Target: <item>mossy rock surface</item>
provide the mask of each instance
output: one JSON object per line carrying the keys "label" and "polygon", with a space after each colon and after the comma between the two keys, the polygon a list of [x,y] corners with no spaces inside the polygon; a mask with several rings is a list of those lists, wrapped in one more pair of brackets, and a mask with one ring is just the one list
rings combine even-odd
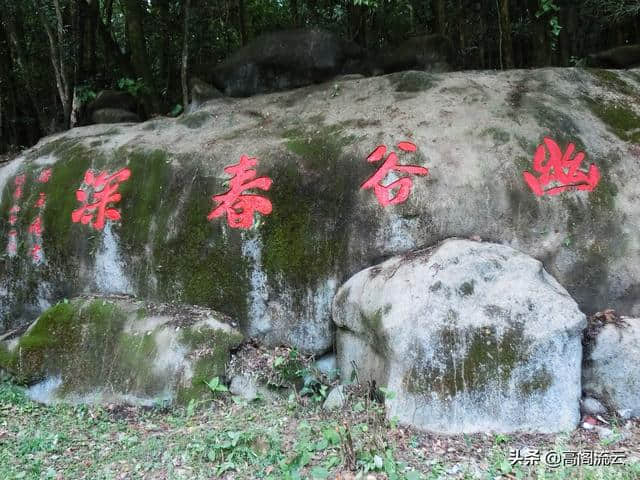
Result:
{"label": "mossy rock surface", "polygon": [[206,394],[205,382],[216,376],[224,377],[226,364],[231,350],[239,346],[243,338],[227,316],[204,308],[144,302],[121,296],[104,297],[82,297],[59,303],[47,310],[19,338],[0,343],[0,367],[7,371],[20,383],[30,386],[29,391],[34,398],[49,403],[58,401],[107,402],[129,402],[147,404],[163,401],[186,401]]}
{"label": "mossy rock surface", "polygon": [[337,325],[338,365],[344,377],[376,382],[394,392],[395,396],[386,400],[389,417],[396,416],[403,422],[426,429],[450,433],[471,432],[489,430],[506,432],[519,430],[560,431],[573,428],[579,419],[581,333],[586,324],[585,316],[557,281],[544,271],[540,262],[507,246],[451,238],[431,249],[392,258],[381,264],[362,271],[350,278],[337,294],[332,315]]}
{"label": "mossy rock surface", "polygon": [[[610,307],[629,315],[640,315],[640,263],[627,261],[640,255],[640,210],[635,207],[640,190],[635,174],[640,152],[637,145],[639,104],[628,88],[635,86],[633,73],[592,72],[574,69],[546,69],[532,71],[431,73],[418,71],[397,72],[389,75],[315,85],[288,92],[208,103],[196,112],[176,119],[164,118],[137,125],[97,125],[79,128],[48,138],[0,169],[0,333],[28,325],[57,301],[88,293],[123,293],[160,302],[176,302],[203,306],[236,318],[243,333],[273,345],[289,344],[316,356],[332,350],[335,331],[329,310],[337,288],[351,275],[383,259],[454,236],[479,237],[512,245],[541,260],[588,314]],[[533,154],[546,136],[555,139],[563,153],[571,143],[586,155],[579,169],[584,172],[593,164],[601,174],[594,191],[569,190],[557,195],[536,196],[524,181],[523,172],[534,173]],[[218,203],[212,197],[229,192],[231,176],[225,169],[237,164],[243,155],[256,159],[255,175],[272,179],[269,190],[250,189],[242,193],[266,197],[273,207],[267,216],[254,212],[250,229],[233,228],[226,215],[207,219]],[[111,218],[102,229],[71,221],[72,212],[82,205],[76,195],[88,170],[114,174],[126,167],[131,175],[119,185]],[[398,165],[428,168],[428,175],[411,175],[401,170],[387,172],[377,189],[364,187],[394,151]],[[405,202],[382,205],[383,190],[402,177],[411,187]],[[441,290],[450,295],[473,299],[477,286],[462,281]],[[377,147],[386,147],[384,160],[366,161]],[[38,216],[44,229],[40,238],[28,230]],[[21,197],[15,201],[15,179],[25,174]],[[16,230],[15,256],[8,253],[9,236]],[[46,184],[36,180],[50,167],[52,175]],[[33,262],[31,252],[38,245],[43,259]],[[415,144],[415,152],[400,149],[401,141]],[[8,221],[15,206],[20,207],[14,226]],[[44,207],[36,207],[41,193],[47,198]]]}

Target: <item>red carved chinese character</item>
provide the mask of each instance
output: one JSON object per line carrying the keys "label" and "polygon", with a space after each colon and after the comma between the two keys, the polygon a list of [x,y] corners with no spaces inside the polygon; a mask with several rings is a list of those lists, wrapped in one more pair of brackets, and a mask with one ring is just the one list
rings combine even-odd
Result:
{"label": "red carved chinese character", "polygon": [[9,241],[7,245],[7,252],[11,258],[12,257],[15,256],[17,252],[17,231],[15,230],[11,230],[8,235],[9,235]]}
{"label": "red carved chinese character", "polygon": [[15,189],[13,195],[14,200],[19,200],[22,196],[23,191],[22,188],[25,183],[26,179],[26,175],[22,174],[23,175],[16,176],[14,180]]}
{"label": "red carved chinese character", "polygon": [[125,167],[114,174],[109,176],[106,172],[102,172],[97,176],[89,169],[85,174],[84,181],[89,187],[93,187],[93,196],[95,201],[91,204],[88,200],[89,196],[83,189],[76,190],[76,197],[79,202],[83,202],[82,206],[72,212],[72,221],[76,223],[80,222],[86,225],[96,216],[92,226],[97,230],[103,230],[105,223],[105,218],[112,220],[119,220],[121,216],[118,210],[109,206],[110,203],[120,202],[122,196],[116,192],[121,182],[126,181],[131,175],[131,171]]}
{"label": "red carved chinese character", "polygon": [[[579,169],[585,156],[584,152],[579,152],[572,158],[575,147],[574,143],[569,143],[564,155],[557,143],[549,137],[544,137],[544,143],[538,146],[534,156],[533,169],[541,175],[537,177],[529,172],[523,172],[523,178],[537,197],[545,194],[552,195],[558,194],[566,190],[579,190],[592,191],[597,185],[600,179],[600,173],[597,167],[591,163],[587,172]],[[546,189],[544,188],[552,182],[557,182],[559,185]],[[547,161],[547,151],[550,157]]]}
{"label": "red carved chinese character", "polygon": [[[361,185],[361,189],[373,189],[376,196],[380,204],[384,206],[400,204],[406,201],[411,191],[412,185],[412,179],[408,177],[401,178],[387,185],[381,183],[390,171],[405,172],[411,174],[423,176],[428,174],[428,169],[426,168],[414,165],[397,165],[398,158],[395,152],[391,152],[387,157],[383,164],[374,175]],[[382,145],[376,148],[367,158],[368,162],[372,163],[380,161],[384,156],[387,150],[386,146]],[[407,142],[400,142],[397,147],[403,151],[414,152],[418,149],[413,143]],[[397,189],[397,192],[393,196],[393,191]]]}
{"label": "red carved chinese character", "polygon": [[30,251],[30,254],[34,262],[37,262],[42,259],[42,249],[40,245],[39,244],[35,244]]}
{"label": "red carved chinese character", "polygon": [[37,179],[37,182],[42,183],[47,183],[50,179],[52,174],[52,170],[53,169],[50,168],[43,170],[40,174]]}
{"label": "red carved chinese character", "polygon": [[28,233],[40,236],[41,235],[43,230],[41,217],[36,217],[36,218],[31,224],[28,229]]}
{"label": "red carved chinese character", "polygon": [[18,219],[17,214],[21,209],[18,205],[14,205],[10,208],[9,213],[9,221],[10,225],[15,225]]}
{"label": "red carved chinese character", "polygon": [[35,207],[40,208],[44,206],[46,201],[46,197],[45,193],[41,192],[39,193],[39,197],[35,205]]}
{"label": "red carved chinese character", "polygon": [[269,191],[273,181],[267,177],[255,178],[257,174],[255,170],[250,168],[257,164],[257,159],[242,155],[239,163],[225,168],[225,172],[232,175],[230,182],[230,189],[224,194],[212,196],[212,199],[220,204],[207,216],[209,221],[226,213],[229,227],[248,229],[253,225],[254,212],[257,211],[265,216],[272,212],[272,204],[267,198],[257,195],[241,195],[243,191],[254,188]]}

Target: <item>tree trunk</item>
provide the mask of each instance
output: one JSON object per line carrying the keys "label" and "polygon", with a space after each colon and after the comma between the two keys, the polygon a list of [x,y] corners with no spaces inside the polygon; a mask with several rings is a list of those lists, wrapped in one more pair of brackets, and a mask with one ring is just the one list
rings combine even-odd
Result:
{"label": "tree trunk", "polygon": [[291,9],[292,19],[293,26],[297,28],[300,24],[299,19],[299,12],[298,1],[296,0],[291,0],[290,5],[291,5]]}
{"label": "tree trunk", "polygon": [[549,59],[548,57],[549,45],[547,38],[547,21],[546,16],[536,17],[536,14],[539,8],[538,0],[528,0],[529,14],[532,24],[532,43],[529,49],[532,55],[531,62],[531,66],[538,67],[547,66]]}
{"label": "tree trunk", "polygon": [[150,63],[146,48],[146,44],[143,27],[143,19],[144,11],[140,0],[122,0],[122,4],[125,10],[126,23],[128,31],[131,54],[134,69],[139,78],[143,80],[146,92],[143,95],[143,100],[145,104],[146,113],[150,115],[159,111],[159,107],[155,93],[154,80],[151,71]]}
{"label": "tree trunk", "polygon": [[159,84],[160,91],[165,98],[169,96],[169,92],[171,81],[171,37],[170,14],[169,3],[165,0],[154,0],[154,5],[156,10],[156,14],[159,19],[159,27],[163,37],[160,41],[161,49],[159,53]]}
{"label": "tree trunk", "polygon": [[510,69],[514,66],[511,28],[509,6],[509,0],[499,0],[499,22],[500,30],[501,60],[500,58],[501,68],[505,68]]}
{"label": "tree trunk", "polygon": [[96,50],[97,36],[97,25],[100,20],[100,9],[98,0],[87,0],[88,7],[87,11],[88,19],[87,46],[88,61],[87,68],[87,75],[92,79],[96,73],[96,64],[97,54]]}
{"label": "tree trunk", "polygon": [[189,29],[190,0],[185,0],[184,7],[184,25],[183,30],[184,34],[183,39],[182,60],[181,73],[181,77],[183,100],[183,108],[185,112],[189,103],[189,97],[187,76],[188,62]]}
{"label": "tree trunk", "polygon": [[246,9],[244,0],[239,0],[239,6],[238,4],[239,12],[239,27],[241,39],[241,45],[244,46],[246,45],[248,41],[246,23]]}
{"label": "tree trunk", "polygon": [[446,34],[446,25],[445,4],[445,0],[435,0],[433,3],[434,12],[435,20],[435,32],[444,35]]}
{"label": "tree trunk", "polygon": [[59,0],[54,0],[54,4],[56,15],[56,20],[57,26],[55,35],[44,12],[44,8],[41,4],[38,12],[49,42],[50,54],[55,76],[57,90],[63,109],[63,114],[64,118],[63,122],[64,128],[69,128],[71,115],[72,101],[71,91],[67,66],[67,63],[64,57],[64,25]]}
{"label": "tree trunk", "polygon": [[33,75],[29,64],[26,63],[26,57],[19,39],[25,37],[22,35],[18,35],[17,28],[17,22],[11,9],[4,4],[0,4],[0,21],[3,25],[6,33],[17,65],[21,73],[26,88],[26,92],[34,109],[39,126],[39,131],[50,133],[47,129],[48,120],[45,114],[43,106],[38,101],[37,93],[32,82]]}

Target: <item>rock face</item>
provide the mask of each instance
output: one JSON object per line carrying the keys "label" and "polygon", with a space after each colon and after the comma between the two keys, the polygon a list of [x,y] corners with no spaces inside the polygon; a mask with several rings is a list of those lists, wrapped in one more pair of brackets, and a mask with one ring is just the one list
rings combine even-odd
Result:
{"label": "rock face", "polygon": [[616,411],[630,410],[630,417],[640,417],[640,320],[633,318],[622,319],[627,325],[621,327],[611,324],[606,325],[597,335],[594,345],[590,345],[585,354],[583,374],[583,388],[586,394],[594,396],[604,402],[606,406]]}
{"label": "rock face", "polygon": [[229,96],[249,96],[257,93],[270,92],[308,85],[326,80],[340,72],[344,63],[349,59],[357,57],[360,53],[357,46],[343,42],[337,35],[323,30],[313,29],[276,32],[262,35],[241,49],[215,69],[212,80],[215,86]]}
{"label": "rock face", "polygon": [[[640,248],[637,169],[640,110],[635,93],[640,86],[638,71],[588,71],[575,68],[502,72],[456,72],[440,75],[417,71],[317,85],[289,92],[205,103],[199,111],[176,119],[158,118],[136,125],[97,125],[79,128],[47,138],[0,169],[0,333],[28,324],[57,301],[86,293],[125,293],[155,301],[201,305],[236,318],[243,332],[274,345],[287,344],[318,356],[332,349],[334,332],[330,304],[338,287],[354,274],[389,257],[436,243],[446,238],[475,236],[512,246],[544,262],[545,268],[568,290],[586,314],[613,307],[621,314],[640,315],[640,261]],[[568,191],[537,197],[522,176],[532,171],[535,152],[546,136],[556,140],[563,152],[571,141],[587,153],[580,170],[596,165],[602,175],[594,191]],[[238,164],[243,155],[256,159],[256,178],[269,177],[269,191],[254,187],[242,193],[268,198],[272,212],[250,214],[251,228],[239,228],[228,215],[210,216],[221,203],[211,197],[228,193],[232,174],[224,169]],[[381,188],[362,188],[385,161],[367,162],[368,155],[382,145],[397,154],[397,164],[428,168],[428,175],[388,172],[384,184],[405,176],[412,186],[405,201],[382,206],[375,191],[385,200]],[[98,176],[104,171],[117,200],[107,201],[103,225],[89,205],[97,202]],[[413,142],[416,152],[401,150],[399,142]]]}
{"label": "rock face", "polygon": [[191,98],[191,102],[189,105],[187,113],[192,113],[198,110],[202,104],[208,101],[224,97],[222,93],[207,83],[197,78],[192,78],[189,83]]}
{"label": "rock face", "polygon": [[453,48],[449,39],[441,35],[433,35],[419,36],[413,37],[404,42],[400,45],[382,54],[376,62],[375,68],[381,68],[384,73],[388,73],[397,72],[405,70],[418,70],[434,72],[445,72],[451,70]]}
{"label": "rock face", "polygon": [[102,108],[104,109],[95,110],[91,115],[92,123],[97,124],[124,123],[136,123],[140,121],[140,119],[137,114],[126,110],[113,108]]}
{"label": "rock face", "polygon": [[573,429],[579,420],[581,345],[581,332],[587,321],[564,288],[544,270],[540,262],[507,246],[452,238],[432,249],[419,251],[394,258],[356,274],[340,288],[334,301],[333,317],[336,324],[338,365],[345,379],[354,378],[362,382],[372,380],[397,394],[386,401],[389,416],[420,428],[447,433],[530,430],[549,432]]}
{"label": "rock face", "polygon": [[135,97],[127,92],[108,90],[102,90],[96,97],[87,107],[87,111],[92,124],[132,122],[139,122],[141,118],[137,115],[138,107],[138,103]]}
{"label": "rock face", "polygon": [[627,45],[592,54],[588,56],[588,62],[589,66],[603,68],[631,68],[640,66],[640,44],[633,45]]}
{"label": "rock face", "polygon": [[0,367],[10,372],[19,382],[31,385],[29,392],[34,399],[48,403],[63,401],[71,402],[152,404],[161,401],[175,401],[184,402],[207,393],[205,382],[216,376],[224,375],[230,349],[237,347],[243,339],[242,335],[229,324],[229,317],[204,308],[148,303],[124,297],[106,297],[85,297],[57,304],[42,314],[21,337],[0,343]]}

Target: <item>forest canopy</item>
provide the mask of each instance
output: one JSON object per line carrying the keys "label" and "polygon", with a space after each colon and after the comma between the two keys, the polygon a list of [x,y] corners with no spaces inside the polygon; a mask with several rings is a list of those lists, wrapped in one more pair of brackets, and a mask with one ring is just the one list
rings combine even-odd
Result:
{"label": "forest canopy", "polygon": [[355,42],[367,52],[381,51],[414,36],[436,33],[447,37],[455,49],[456,69],[501,69],[552,66],[584,66],[588,54],[614,47],[640,43],[640,0],[228,0],[0,0],[0,154],[34,144],[40,137],[81,124],[80,109],[105,89],[126,91],[139,99],[143,117],[180,114],[188,100],[188,79],[196,77],[208,81],[214,67],[238,49],[263,33],[289,29],[318,27],[334,32],[344,39]]}

